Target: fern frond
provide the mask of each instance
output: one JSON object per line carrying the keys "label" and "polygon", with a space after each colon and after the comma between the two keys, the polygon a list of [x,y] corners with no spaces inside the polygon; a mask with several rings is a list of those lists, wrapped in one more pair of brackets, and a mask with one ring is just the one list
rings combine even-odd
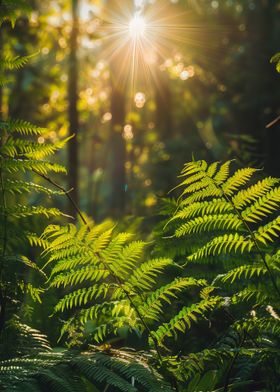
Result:
{"label": "fern frond", "polygon": [[39,160],[43,159],[48,156],[54,154],[58,150],[64,147],[67,142],[71,139],[71,137],[61,140],[55,143],[39,143],[28,140],[22,139],[15,139],[10,137],[3,146],[0,147],[0,153],[14,158],[17,156],[23,156],[30,159]]}
{"label": "fern frond", "polygon": [[18,70],[26,65],[34,55],[29,55],[27,56],[14,56],[16,57],[8,56],[2,57],[0,61],[0,69],[3,70]]}
{"label": "fern frond", "polygon": [[280,324],[279,320],[272,317],[255,317],[242,321],[244,320],[237,321],[234,325],[234,327],[238,330],[247,330],[248,332],[255,331],[253,330],[261,331],[261,333],[267,333],[274,334],[278,336],[280,336]]}
{"label": "fern frond", "polygon": [[279,210],[280,198],[280,187],[271,190],[264,194],[264,196],[258,198],[253,204],[242,211],[242,218],[249,222],[253,222],[254,223],[262,220],[273,212]]}
{"label": "fern frond", "polygon": [[113,272],[118,276],[122,276],[123,280],[137,267],[137,263],[140,259],[147,244],[142,241],[134,241],[123,247],[120,254],[118,259],[114,259],[112,264]]}
{"label": "fern frond", "polygon": [[258,303],[264,303],[266,302],[268,298],[268,294],[266,290],[261,289],[261,287],[251,284],[249,284],[249,286],[238,292],[233,295],[231,300],[233,304],[235,304],[247,302],[253,299]]}
{"label": "fern frond", "polygon": [[69,285],[73,286],[79,284],[83,283],[86,281],[93,282],[97,282],[109,276],[109,272],[107,269],[103,269],[90,266],[86,266],[77,270],[74,270],[64,274],[60,274],[55,276],[52,280],[50,284],[51,287],[65,287]]}
{"label": "fern frond", "polygon": [[235,230],[241,227],[243,223],[242,222],[239,217],[233,214],[218,214],[216,215],[205,215],[202,217],[197,217],[192,220],[188,220],[188,222],[180,226],[175,232],[176,237],[184,236],[190,234],[200,233],[204,231],[219,230]]}
{"label": "fern frond", "polygon": [[229,172],[230,166],[232,162],[233,161],[228,161],[223,164],[222,164],[218,170],[217,174],[213,177],[215,182],[219,185],[222,185],[227,180],[229,176]]}
{"label": "fern frond", "polygon": [[68,294],[59,301],[54,308],[55,312],[62,312],[67,309],[71,309],[75,307],[76,308],[86,304],[94,299],[98,299],[100,298],[105,299],[110,291],[115,289],[117,287],[116,284],[110,283],[105,283],[102,285],[94,285],[88,288],[79,289]]}
{"label": "fern frond", "polygon": [[12,194],[19,194],[35,192],[38,193],[43,193],[49,196],[59,195],[63,195],[65,193],[64,192],[51,189],[35,183],[31,182],[17,180],[13,180],[7,179],[5,185],[4,190]]}
{"label": "fern frond", "polygon": [[259,181],[255,184],[245,189],[241,190],[236,194],[232,197],[232,201],[235,207],[239,210],[239,209],[243,209],[246,205],[256,201],[261,197],[265,196],[269,191],[273,189],[273,187],[279,183],[279,179],[271,177],[268,177],[264,179]]}
{"label": "fern frond", "polygon": [[141,291],[149,290],[156,282],[160,273],[162,273],[164,269],[168,266],[173,264],[173,260],[166,258],[160,258],[156,259],[153,259],[141,264],[134,272],[131,276],[126,282],[126,286],[139,289]]}
{"label": "fern frond", "polygon": [[13,132],[17,133],[21,135],[38,135],[38,136],[48,131],[44,128],[39,127],[30,123],[30,122],[23,120],[16,120],[11,119],[4,121],[0,121],[0,129],[4,130],[9,133],[13,133]]}
{"label": "fern frond", "polygon": [[166,285],[161,287],[148,296],[144,304],[141,305],[140,310],[147,319],[159,321],[160,315],[164,312],[163,308],[166,303],[171,305],[174,299],[178,298],[178,294],[184,291],[188,288],[193,286],[197,287],[201,286],[206,285],[206,280],[197,280],[193,278],[178,278]]}
{"label": "fern frond", "polygon": [[234,192],[235,192],[241,187],[247,184],[248,180],[252,177],[253,174],[257,172],[257,169],[249,168],[243,168],[238,170],[223,184],[222,188],[224,193],[229,196],[232,196]]}
{"label": "fern frond", "polygon": [[41,206],[25,206],[18,204],[13,208],[6,208],[5,212],[4,213],[14,217],[17,218],[22,218],[30,216],[41,215],[43,215],[48,218],[51,217],[55,217],[63,215],[61,211],[56,208],[48,208]]}
{"label": "fern frond", "polygon": [[226,282],[230,281],[230,283],[234,283],[237,279],[245,278],[246,279],[250,279],[255,276],[260,277],[258,276],[264,275],[268,272],[266,267],[262,264],[253,264],[251,265],[242,265],[232,270],[231,270],[221,277],[221,282]]}
{"label": "fern frond", "polygon": [[65,167],[59,164],[46,161],[37,160],[29,159],[22,159],[4,158],[0,157],[0,164],[3,169],[10,173],[20,172],[33,171],[37,172],[42,175],[46,175],[50,172],[61,173],[66,173]]}
{"label": "fern frond", "polygon": [[254,233],[256,240],[264,244],[265,245],[270,242],[274,242],[274,237],[278,238],[279,237],[280,227],[280,216],[277,217],[277,218],[265,225],[258,228],[258,230],[254,232]]}
{"label": "fern frond", "polygon": [[44,290],[40,288],[34,287],[31,283],[27,283],[23,281],[19,282],[18,282],[17,286],[20,288],[23,293],[30,295],[30,296],[34,302],[42,303],[41,295],[44,293]]}
{"label": "fern frond", "polygon": [[222,299],[221,297],[215,296],[199,302],[188,307],[184,307],[176,316],[169,321],[169,323],[165,323],[158,328],[157,330],[152,332],[154,336],[160,344],[166,338],[174,335],[176,336],[178,331],[183,333],[190,328],[192,323],[197,321],[199,316],[203,315],[207,312],[217,307],[221,303]]}
{"label": "fern frond", "polygon": [[233,208],[229,202],[220,198],[218,199],[214,199],[210,201],[198,202],[194,203],[183,208],[176,212],[172,218],[168,221],[171,222],[177,219],[185,219],[192,218],[198,216],[210,215],[229,212],[233,211]]}
{"label": "fern frond", "polygon": [[232,252],[236,253],[237,251],[243,253],[246,251],[251,251],[254,246],[254,242],[237,233],[233,234],[225,234],[221,236],[216,237],[207,243],[207,244],[200,248],[194,253],[187,257],[189,261],[194,261],[213,255],[217,255],[223,253],[228,254]]}

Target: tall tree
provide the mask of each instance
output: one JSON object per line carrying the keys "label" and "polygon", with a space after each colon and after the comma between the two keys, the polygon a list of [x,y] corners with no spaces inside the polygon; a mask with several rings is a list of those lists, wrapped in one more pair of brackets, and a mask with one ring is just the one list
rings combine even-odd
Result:
{"label": "tall tree", "polygon": [[[78,100],[78,59],[77,55],[78,47],[79,23],[79,17],[78,13],[79,5],[79,0],[71,0],[72,22],[72,29],[71,29],[69,46],[70,50],[69,55],[69,64],[68,87],[68,105],[69,127],[69,132],[74,135],[68,145],[68,161],[69,185],[72,190],[71,193],[72,198],[75,204],[79,205],[79,189],[78,191],[79,181],[78,171],[79,161],[78,135],[79,129],[79,115],[77,106]],[[72,216],[76,217],[76,210],[74,209],[72,203],[69,206],[69,211]]]}
{"label": "tall tree", "polygon": [[125,120],[125,88],[122,84],[118,82],[116,62],[112,61],[110,66],[111,72],[112,87],[111,100],[111,106],[112,120],[110,136],[111,152],[111,203],[110,201],[112,216],[121,216],[125,208],[125,187],[126,179],[125,166],[126,148],[125,141],[122,134]]}
{"label": "tall tree", "polygon": [[[124,213],[125,209],[126,173],[125,169],[126,153],[126,145],[123,136],[123,130],[125,122],[126,107],[125,109],[126,99],[127,83],[122,71],[127,60],[126,51],[129,49],[125,46],[118,49],[109,61],[111,77],[111,109],[112,117],[110,137],[110,150],[111,168],[110,172],[111,186],[110,204],[111,214],[115,217],[119,217]],[[120,7],[117,0],[108,0],[107,5],[108,9],[112,15],[120,13]],[[131,2],[126,2],[126,6],[131,5]]]}

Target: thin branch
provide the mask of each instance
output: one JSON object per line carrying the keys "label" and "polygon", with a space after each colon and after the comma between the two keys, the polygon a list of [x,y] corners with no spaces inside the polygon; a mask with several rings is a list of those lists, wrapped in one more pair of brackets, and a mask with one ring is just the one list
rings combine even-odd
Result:
{"label": "thin branch", "polygon": [[272,121],[268,124],[266,125],[266,129],[268,129],[275,125],[280,119],[280,116],[277,117],[277,118]]}

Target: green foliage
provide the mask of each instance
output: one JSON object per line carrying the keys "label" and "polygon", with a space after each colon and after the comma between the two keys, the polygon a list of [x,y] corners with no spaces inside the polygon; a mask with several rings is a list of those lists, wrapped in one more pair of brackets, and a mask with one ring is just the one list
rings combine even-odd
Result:
{"label": "green foliage", "polygon": [[[210,233],[211,238],[188,257],[190,261],[203,259],[203,258],[221,254],[258,252],[262,244],[266,246],[275,241],[280,230],[279,217],[273,215],[279,209],[280,199],[280,193],[279,180],[274,178],[259,179],[256,183],[249,182],[256,170],[249,168],[238,169],[231,177],[229,173],[230,161],[220,166],[217,162],[209,166],[203,160],[186,164],[180,176],[186,179],[178,186],[183,188],[175,213],[169,222],[176,221],[177,225],[175,232],[175,237],[182,237],[199,233]],[[272,221],[267,220],[272,215]]]}
{"label": "green foliage", "polygon": [[94,387],[94,391],[102,391],[110,386],[117,391],[135,392],[139,391],[152,392],[160,391],[171,392],[171,388],[158,372],[152,364],[151,358],[148,354],[125,350],[118,350],[108,347],[104,349],[92,346],[87,351],[75,350],[52,350],[45,335],[38,331],[20,323],[17,317],[7,323],[1,345],[0,372],[0,388],[4,391],[46,391],[55,391],[84,392],[88,391],[88,386]]}
{"label": "green foliage", "polygon": [[2,0],[1,2],[0,15],[0,26],[1,28],[1,24],[5,21],[10,21],[13,27],[14,27],[16,21],[20,15],[20,14],[24,13],[25,14],[31,10],[30,5],[29,6],[25,0]]}
{"label": "green foliage", "polygon": [[[161,320],[167,304],[171,305],[181,293],[192,287],[205,286],[205,281],[187,277],[179,277],[160,286],[160,278],[168,267],[176,267],[171,259],[165,258],[157,258],[143,261],[143,251],[147,244],[142,241],[133,240],[131,234],[125,233],[114,233],[114,224],[110,222],[105,222],[99,225],[92,224],[77,229],[73,224],[65,227],[55,226],[49,226],[45,231],[42,237],[45,249],[43,253],[48,257],[48,263],[54,264],[49,281],[50,287],[65,287],[69,292],[58,303],[55,308],[55,313],[67,310],[75,310],[73,317],[64,325],[63,332],[70,330],[72,325],[85,325],[91,320],[95,326],[91,337],[97,341],[102,341],[111,334],[118,334],[120,328],[125,327],[141,333],[153,322]],[[183,316],[189,325],[194,319],[194,312],[202,313],[202,302],[187,315]],[[159,330],[152,335],[159,341],[163,338]],[[170,333],[176,329],[175,323],[170,323]]]}
{"label": "green foliage", "polygon": [[[69,332],[71,339],[87,337],[98,342],[107,341],[125,327],[140,334],[147,333],[150,345],[158,351],[172,346],[172,342],[184,340],[185,332],[193,329],[194,324],[215,318],[217,313],[229,312],[230,317],[223,337],[216,336],[214,345],[197,352],[185,353],[176,358],[167,356],[160,360],[179,382],[192,379],[188,390],[194,390],[205,380],[213,380],[213,388],[223,383],[232,383],[232,388],[242,388],[251,383],[250,378],[259,365],[262,355],[269,362],[275,354],[279,335],[277,326],[278,316],[274,310],[279,307],[279,251],[275,250],[280,218],[276,215],[280,203],[279,180],[271,177],[261,178],[258,170],[250,168],[239,169],[231,174],[231,162],[207,164],[204,160],[186,164],[181,175],[182,180],[178,188],[183,188],[177,203],[169,203],[166,212],[174,211],[165,223],[164,230],[170,234],[165,240],[175,246],[178,239],[181,247],[185,245],[186,263],[174,263],[172,259],[160,257],[160,248],[156,247],[157,258],[146,261],[145,253],[146,243],[133,239],[131,234],[117,232],[113,223],[105,222],[99,225],[90,223],[79,228],[71,224],[65,227],[50,225],[38,241],[42,243],[48,264],[53,265],[49,281],[50,287],[64,288],[68,291],[56,305],[55,312],[67,312],[68,318],[61,333]],[[197,262],[206,267],[211,263],[217,265],[219,273],[212,272],[212,284],[196,275],[194,267]],[[248,376],[243,383],[233,377],[241,361],[248,364]],[[192,291],[192,300],[184,300],[182,294]],[[171,266],[177,276],[171,282],[169,276]],[[231,363],[235,364],[228,377],[227,370]],[[185,269],[192,271],[193,277],[185,275]],[[217,374],[217,363],[223,367]],[[170,310],[167,316],[167,306],[171,304]],[[231,312],[238,314],[237,320]]]}
{"label": "green foliage", "polygon": [[114,387],[116,391],[133,392],[155,392],[160,391],[171,392],[171,387],[164,381],[160,375],[149,363],[149,357],[144,355],[139,355],[132,351],[116,350],[111,349],[104,352],[97,348],[92,347],[91,350],[82,352],[78,351],[66,351],[56,352],[49,350],[47,353],[42,351],[36,355],[20,356],[0,361],[0,386],[2,391],[36,391],[40,392],[46,390],[53,392],[61,391],[78,392],[84,392],[88,391],[88,385],[94,386],[94,391],[102,391],[106,388],[110,387]]}
{"label": "green foliage", "polygon": [[[280,280],[278,240],[280,231],[279,216],[280,195],[279,180],[271,177],[261,178],[257,170],[249,168],[243,168],[231,173],[231,161],[221,164],[217,162],[209,165],[204,161],[195,161],[186,164],[181,174],[182,181],[177,188],[181,188],[181,193],[172,215],[165,225],[165,230],[170,234],[174,233],[170,240],[185,240],[186,246],[185,252],[187,260],[185,266],[190,269],[198,262],[207,269],[209,264],[216,265],[218,273],[213,272],[212,290],[227,293],[224,305],[232,320],[231,328],[244,336],[238,347],[238,355],[235,347],[232,353],[236,365],[241,361],[254,364],[252,369],[256,369],[260,364],[260,359],[264,354],[269,363],[274,357],[278,365],[279,351],[277,347],[279,340],[279,317],[275,309],[279,309],[280,292],[279,287]],[[224,353],[214,347],[209,352],[209,358],[216,352],[223,358]],[[202,363],[198,358],[201,354],[204,360],[207,356],[204,352],[196,354],[196,364]],[[218,300],[213,303],[213,308],[217,308]],[[209,363],[205,368],[205,362],[200,368],[206,370]],[[263,374],[267,384],[271,381]],[[199,365],[194,368],[200,373]],[[236,322],[233,314],[238,315]],[[192,247],[187,246],[192,242]]]}
{"label": "green foliage", "polygon": [[280,74],[280,53],[276,53],[271,59],[271,61],[270,59],[271,63],[276,63],[276,68],[277,72],[279,72]]}
{"label": "green foliage", "polygon": [[[28,257],[22,254],[22,243],[28,243],[31,226],[26,223],[38,215],[49,218],[63,215],[59,209],[47,207],[43,205],[29,205],[26,196],[31,193],[45,194],[50,197],[64,192],[59,191],[34,183],[34,177],[47,179],[50,172],[65,173],[65,168],[58,164],[45,160],[49,155],[53,155],[57,150],[63,147],[67,139],[55,144],[46,143],[43,136],[46,130],[21,120],[7,120],[1,119],[0,124],[0,196],[1,200],[0,215],[0,273],[1,277],[0,290],[0,303],[1,329],[3,328],[5,321],[9,319],[8,313],[12,313],[21,304],[14,299],[21,298],[24,293],[28,294],[35,301],[41,301],[40,297],[43,290],[34,286],[32,282],[32,274],[27,274],[28,270],[36,272],[39,277],[45,279],[45,275],[29,255]],[[26,64],[28,57],[3,57],[0,61],[1,78],[4,78],[6,70],[16,70]]]}

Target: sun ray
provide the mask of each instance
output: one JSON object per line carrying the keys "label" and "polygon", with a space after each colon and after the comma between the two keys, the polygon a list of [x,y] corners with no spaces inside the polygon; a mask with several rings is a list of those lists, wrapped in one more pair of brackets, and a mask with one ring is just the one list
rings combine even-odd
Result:
{"label": "sun ray", "polygon": [[114,68],[118,70],[114,76],[116,82],[127,86],[129,95],[132,101],[136,91],[157,82],[156,80],[160,65],[164,63],[180,45],[187,44],[188,50],[196,54],[197,59],[203,47],[203,54],[215,54],[215,38],[221,30],[220,26],[205,27],[200,21],[196,21],[193,15],[177,5],[172,5],[167,1],[163,2],[159,1],[150,4],[146,1],[134,0],[135,7],[125,7],[116,1],[111,8],[105,7],[106,15],[102,14],[102,21],[98,31],[99,39],[102,43],[102,55],[111,67],[114,62]]}

